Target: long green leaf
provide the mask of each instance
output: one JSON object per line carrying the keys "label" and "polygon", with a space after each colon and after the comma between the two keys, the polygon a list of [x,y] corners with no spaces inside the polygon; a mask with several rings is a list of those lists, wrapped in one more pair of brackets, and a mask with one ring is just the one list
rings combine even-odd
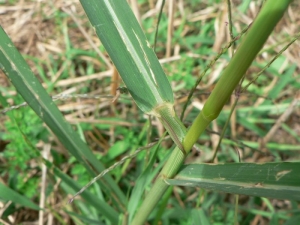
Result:
{"label": "long green leaf", "polygon": [[284,162],[282,163],[267,163],[263,164],[247,163],[236,163],[215,165],[207,164],[195,164],[184,166],[176,176],[172,179],[167,179],[166,182],[171,185],[198,187],[230,193],[256,196],[283,199],[300,200],[300,175],[299,170],[300,166],[300,162]]}
{"label": "long green leaf", "polygon": [[11,201],[17,204],[36,210],[40,210],[39,206],[32,202],[31,200],[24,196],[20,194],[14,190],[8,187],[1,183],[0,184],[0,199],[3,200],[7,201]]}
{"label": "long green leaf", "polygon": [[[105,169],[103,165],[96,158],[85,143],[80,138],[76,132],[72,129],[71,125],[67,122],[50,97],[32,72],[28,65],[13,44],[1,26],[0,31],[0,67],[4,72],[16,88],[18,92],[36,113],[48,126],[71,154],[75,156],[77,160],[83,164],[89,173],[95,177],[95,173],[89,164],[90,162],[99,172]],[[108,191],[114,193],[115,201],[119,204],[126,205],[126,198],[120,189],[111,177],[108,175],[103,178],[105,182],[99,182],[102,188],[104,188]]]}
{"label": "long green leaf", "polygon": [[138,106],[144,112],[153,115],[160,119],[173,140],[180,149],[184,151],[182,142],[186,132],[186,129],[175,113],[173,106],[174,102],[173,93],[169,82],[151,46],[147,40],[138,22],[126,1],[105,0],[101,1],[95,0],[88,0],[90,1],[81,0],[81,3],[90,21],[102,43],[119,72],[131,95]]}
{"label": "long green leaf", "polygon": [[174,102],[172,89],[166,76],[151,46],[147,41],[145,36],[132,11],[126,1],[104,0],[80,0],[81,3],[89,19],[102,43],[119,72],[130,93],[137,104],[144,112],[150,112],[158,105],[168,102],[172,103]]}

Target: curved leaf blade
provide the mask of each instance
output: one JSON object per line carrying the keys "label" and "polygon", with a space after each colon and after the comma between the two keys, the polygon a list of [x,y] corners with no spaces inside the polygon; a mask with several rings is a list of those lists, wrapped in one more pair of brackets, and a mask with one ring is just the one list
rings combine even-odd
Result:
{"label": "curved leaf blade", "polygon": [[[0,28],[0,68],[6,75],[13,84],[18,92],[35,112],[47,125],[71,154],[80,162],[84,165],[86,169],[92,176],[96,175],[94,168],[99,172],[102,172],[105,168],[103,164],[99,161],[97,159],[86,144],[73,129],[71,125],[67,122],[57,107],[39,81],[35,76],[26,62],[5,32],[1,26]],[[113,194],[114,198],[114,201],[123,206],[128,203],[124,194],[110,175],[106,175],[101,182],[99,180],[99,183],[103,189]]]}
{"label": "curved leaf blade", "polygon": [[267,163],[263,164],[247,163],[219,164],[221,165],[205,164],[193,164],[184,166],[177,176],[172,179],[167,179],[166,182],[171,185],[198,187],[229,193],[273,198],[280,199],[287,199],[300,200],[300,175],[299,170],[300,166],[300,162],[283,162],[279,163]]}
{"label": "curved leaf blade", "polygon": [[80,0],[81,3],[88,17],[98,36],[119,72],[131,95],[138,106],[141,110],[147,113],[151,112],[153,108],[166,102],[174,103],[173,93],[169,82],[152,48],[146,38],[145,35],[128,4],[127,1],[103,0],[88,0],[90,1]]}
{"label": "curved leaf blade", "polygon": [[8,187],[1,183],[0,184],[0,199],[1,199],[5,201],[10,201],[35,210],[40,210],[41,208],[26,197],[20,194],[14,190]]}

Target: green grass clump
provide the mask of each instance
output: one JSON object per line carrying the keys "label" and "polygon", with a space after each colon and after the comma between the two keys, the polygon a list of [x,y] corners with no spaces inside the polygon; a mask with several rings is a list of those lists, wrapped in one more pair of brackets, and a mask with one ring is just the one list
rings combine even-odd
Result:
{"label": "green grass clump", "polygon": [[[128,93],[119,94],[118,87],[124,87],[124,82],[114,76],[113,67],[103,46],[97,38],[81,6],[75,2],[70,8],[67,2],[52,3],[31,1],[24,7],[18,7],[19,2],[12,1],[4,5],[11,11],[5,11],[0,18],[1,24],[30,66],[35,76],[44,86],[46,92],[26,81],[29,69],[24,74],[23,83],[13,81],[14,87],[4,75],[0,73],[3,113],[1,118],[0,155],[1,165],[0,200],[4,207],[0,223],[20,224],[40,220],[42,225],[53,219],[56,224],[116,224],[132,220],[155,179],[172,153],[173,140],[167,136],[162,140],[165,130],[158,120],[143,113]],[[279,52],[300,35],[293,29],[298,22],[299,3],[294,2],[248,70],[219,115],[207,128],[185,160],[186,164],[210,162],[216,151],[215,163],[257,163],[269,166],[273,163],[298,162],[300,143],[297,125],[299,120],[299,101],[294,104],[300,87],[297,42],[284,52]],[[227,6],[221,1],[200,2],[195,0],[175,7],[173,33],[171,43],[171,56],[167,58],[168,25],[171,19],[167,4],[164,8],[159,27],[156,54],[161,61],[174,95],[175,110],[178,115],[182,112],[190,90],[199,82],[183,117],[184,126],[190,127],[208,98],[244,37],[244,30],[253,20],[261,7],[261,2],[232,3],[232,32],[235,39],[231,40]],[[235,195],[194,185],[193,187],[176,186],[166,191],[148,218],[150,224],[234,224],[235,220],[242,224],[249,224],[255,221],[268,224],[292,224],[299,220],[298,199],[281,200],[240,195],[237,207],[235,201]],[[154,43],[158,12],[151,1],[138,1],[142,27],[152,47]],[[85,191],[71,204],[67,204],[72,195],[99,173],[121,161],[126,156],[134,154],[137,149],[141,151],[132,158],[126,160]],[[6,112],[10,108],[24,102],[15,89],[28,95],[26,100],[42,120],[28,107],[22,107]],[[269,133],[282,116],[292,107],[291,112],[267,141]],[[236,96],[238,101],[228,126],[226,126]],[[289,172],[279,170],[278,181],[288,177]],[[182,173],[167,182],[181,182]],[[47,95],[60,95],[54,104]],[[217,143],[225,126],[224,136],[217,150]],[[258,180],[253,186],[259,187],[267,184]],[[38,215],[37,205],[45,209],[43,214]],[[47,103],[35,107],[35,102],[41,103],[41,99]],[[214,181],[222,181],[225,177],[215,177]],[[20,62],[16,52],[13,62]],[[18,24],[21,18],[25,19],[23,25]],[[0,64],[4,69],[3,54]],[[44,157],[46,146],[51,146]],[[40,94],[28,96],[38,90]],[[51,115],[55,115],[58,119],[53,121]],[[262,140],[267,140],[264,146],[260,144]],[[88,36],[82,34],[81,26]],[[7,42],[0,50],[4,52]],[[68,131],[59,134],[59,129]],[[205,169],[210,165],[200,164]],[[77,20],[70,16],[71,11]],[[273,58],[277,59],[269,65]],[[31,17],[25,16],[32,12]]]}

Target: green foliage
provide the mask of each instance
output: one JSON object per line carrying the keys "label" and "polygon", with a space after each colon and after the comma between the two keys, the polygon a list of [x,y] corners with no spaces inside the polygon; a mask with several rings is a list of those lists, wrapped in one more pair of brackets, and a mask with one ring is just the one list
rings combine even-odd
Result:
{"label": "green foliage", "polygon": [[12,171],[17,168],[24,171],[27,167],[27,162],[31,159],[36,159],[39,155],[37,150],[33,148],[38,142],[40,140],[45,140],[45,137],[47,137],[48,133],[38,117],[34,113],[32,110],[29,110],[21,109],[13,112],[12,115],[13,120],[8,120],[5,122],[5,126],[7,129],[7,133],[3,135],[3,139],[10,142],[7,146],[7,151],[5,151],[3,155],[6,160],[8,160],[10,169],[8,171]]}
{"label": "green foliage", "polygon": [[[41,169],[42,162],[46,165],[48,170],[46,192],[47,211],[53,212],[56,222],[60,224],[68,224],[70,220],[77,224],[116,224],[121,221],[131,220],[140,205],[145,194],[149,192],[151,184],[171,154],[171,139],[165,140],[149,149],[140,153],[133,159],[127,160],[95,184],[71,204],[65,204],[65,200],[70,194],[74,194],[96,174],[113,165],[122,158],[159,137],[162,130],[149,126],[147,118],[137,108],[129,95],[122,93],[115,103],[100,98],[92,103],[84,99],[74,98],[69,100],[61,99],[58,104],[63,107],[59,109],[71,122],[76,132],[64,136],[54,131],[65,147],[55,140],[42,122],[52,129],[51,123],[56,123],[68,131],[68,123],[40,120],[29,107],[17,109],[7,114],[11,118],[5,118],[1,132],[1,139],[10,141],[0,156],[6,163],[1,166],[1,174],[6,185],[0,185],[0,199],[6,203],[13,202],[3,214],[3,219],[16,214],[22,207],[36,209],[32,201],[37,204],[39,200]],[[107,96],[112,88],[110,75],[95,77],[99,72],[109,70],[102,59],[89,46],[78,29],[78,24],[71,20],[68,14],[52,3],[43,3],[42,8],[51,5],[51,10],[41,13],[43,21],[53,21],[54,25],[52,36],[46,37],[45,44],[39,40],[44,52],[51,45],[55,50],[43,58],[38,55],[24,55],[40,81],[47,85],[46,90],[52,95],[59,93],[90,93],[94,95],[102,94]],[[257,138],[264,137],[290,105],[292,93],[300,88],[297,75],[298,67],[291,64],[287,55],[282,55],[242,93],[236,111],[236,123],[240,132],[233,138],[232,133],[236,128],[229,126],[222,141],[217,157],[219,163],[239,162],[238,147],[242,161],[251,159],[252,155],[261,151]],[[180,47],[179,55],[180,59],[162,64],[172,86],[176,102],[182,103],[185,96],[194,85],[200,74],[216,55],[212,48],[218,35],[216,29],[221,17],[217,14],[222,11],[221,1],[213,1],[201,2],[195,0],[184,3],[184,16],[176,7],[175,20],[182,20],[175,27],[172,39],[172,49],[175,45]],[[170,188],[149,217],[149,222],[153,224],[234,224],[235,206],[233,200],[233,195],[191,187],[177,187],[172,192]],[[298,201],[279,202],[258,197],[242,197],[238,207],[238,221],[242,224],[249,224],[257,215],[273,224],[279,223],[292,224],[299,220]],[[299,136],[289,123],[283,123],[281,131],[287,132],[282,136],[293,137],[296,142],[292,141],[281,142],[277,139],[268,142],[265,147],[271,151],[266,155],[274,162],[291,161],[299,160]],[[195,146],[196,147],[186,160],[187,163],[208,162],[212,158],[213,139],[218,136],[211,132],[216,126],[221,130],[225,125],[231,110],[226,105],[213,126],[209,125],[207,130]],[[253,63],[241,85],[245,87],[265,65],[271,55],[277,54],[278,48],[282,45],[276,44],[261,51],[262,55]],[[164,58],[167,39],[167,30],[169,19],[166,8],[163,12],[158,33],[157,52],[158,58]],[[213,80],[211,76],[205,76],[194,95],[195,103],[204,103],[213,88],[204,87]],[[153,16],[142,20],[142,26],[151,45],[154,43],[155,29],[157,18]],[[106,51],[94,37],[93,31],[80,10],[76,12],[89,36],[98,46],[101,52]],[[36,145],[41,142],[52,144],[49,160],[42,160]],[[231,58],[230,51],[223,54],[215,65],[211,65],[207,74],[214,72]],[[238,36],[241,27],[248,26],[247,22],[240,20],[239,12],[234,19],[233,33]],[[191,107],[185,120],[185,124],[190,125],[199,112],[198,104]],[[6,94],[13,88],[1,87],[1,92],[5,93],[7,102],[13,99],[14,105],[23,102],[17,97]],[[247,15],[250,1],[245,1],[232,7]],[[197,11],[202,13],[206,10],[212,10],[208,17],[203,17],[197,21],[193,21],[191,16]],[[149,1],[139,0],[140,11],[146,13],[150,6]],[[53,105],[53,101],[45,101],[43,114],[35,108],[40,116],[47,115],[47,105]],[[32,86],[18,82],[15,87],[22,89]],[[279,81],[268,91],[267,87],[275,78]],[[25,100],[30,103],[40,100],[34,96]],[[60,118],[54,106],[49,112]],[[70,145],[66,144],[65,140],[74,140],[76,144]],[[92,154],[83,143],[88,144],[92,150]],[[281,42],[281,34],[275,40]],[[39,35],[47,34],[44,29]],[[89,75],[93,75],[94,79],[89,79]],[[77,78],[86,78],[78,82]],[[86,122],[77,122],[84,118]],[[4,61],[0,60],[1,69]],[[281,68],[286,63],[287,69]],[[34,93],[35,88],[28,88]],[[259,100],[262,104],[254,105]],[[180,103],[175,108],[180,110]],[[37,96],[46,97],[42,94]]]}
{"label": "green foliage", "polygon": [[171,81],[175,81],[177,85],[174,89],[175,92],[179,90],[192,88],[195,82],[195,79],[193,75],[195,73],[194,71],[195,65],[198,62],[188,56],[182,55],[182,58],[178,61],[180,62],[172,63],[165,65],[165,67],[168,71],[169,76]]}
{"label": "green foliage", "polygon": [[[46,141],[49,134],[45,127],[43,125],[41,121],[32,110],[29,110],[24,108],[10,113],[10,119],[5,121],[6,132],[2,136],[2,140],[6,141],[9,143],[6,147],[6,151],[2,153],[3,160],[7,162],[1,172],[2,176],[8,176],[9,178],[10,184],[13,189],[17,190],[25,196],[30,197],[36,197],[37,193],[36,191],[40,181],[40,178],[36,177],[32,177],[27,174],[35,173],[37,169],[36,166],[32,166],[27,162],[34,161],[39,162],[40,152],[33,146],[36,146],[38,142]],[[15,100],[20,102],[20,98],[15,98]]]}

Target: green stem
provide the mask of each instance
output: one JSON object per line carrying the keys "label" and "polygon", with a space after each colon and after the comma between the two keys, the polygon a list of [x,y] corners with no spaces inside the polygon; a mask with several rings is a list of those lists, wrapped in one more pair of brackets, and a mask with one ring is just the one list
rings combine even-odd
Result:
{"label": "green stem", "polygon": [[[283,15],[288,6],[291,1],[273,0],[268,0],[255,20],[249,31],[243,39],[241,44],[236,53],[230,62],[208,99],[204,107],[188,131],[183,141],[183,147],[187,154],[210,122],[216,118],[227,101],[240,80],[247,70],[276,25]],[[167,189],[168,186],[163,179],[168,178],[172,178],[177,172],[184,161],[186,155],[177,147],[176,147],[158,177],[155,183],[145,199],[132,222],[133,225],[145,224],[144,223],[151,212]]]}
{"label": "green stem", "polygon": [[162,197],[169,186],[165,183],[164,179],[166,178],[170,178],[176,175],[177,172],[181,166],[185,158],[185,155],[177,146],[173,151],[170,157],[160,173],[158,177],[143,203],[141,207],[139,209],[131,224],[134,225],[144,224],[148,216],[151,212],[157,205],[157,204]]}

